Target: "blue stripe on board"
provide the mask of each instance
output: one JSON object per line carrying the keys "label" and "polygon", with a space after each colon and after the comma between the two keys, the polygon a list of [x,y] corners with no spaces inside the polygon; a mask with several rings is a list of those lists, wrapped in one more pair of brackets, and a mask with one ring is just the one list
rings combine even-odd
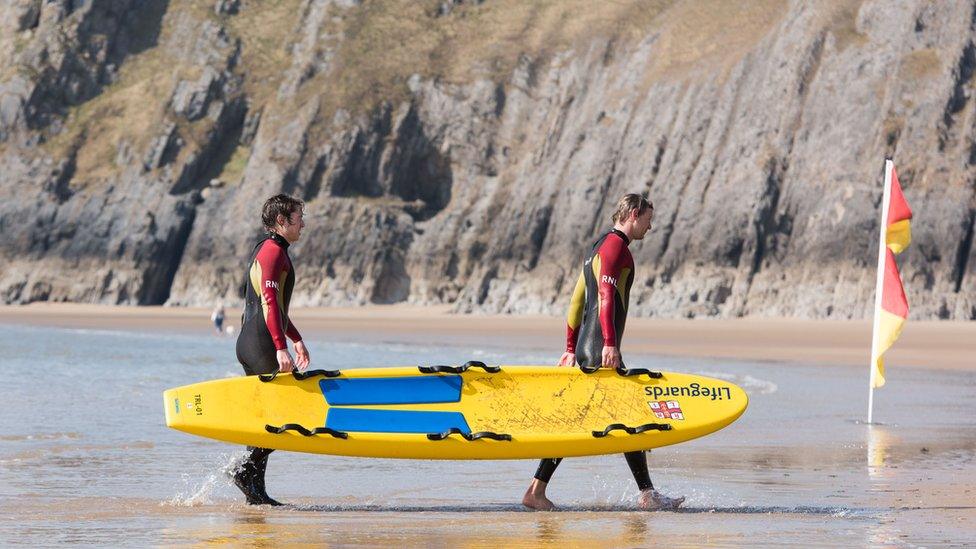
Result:
{"label": "blue stripe on board", "polygon": [[330,408],[327,415],[326,427],[342,431],[389,433],[437,433],[446,431],[453,427],[461,429],[464,433],[469,434],[470,430],[463,415],[458,412],[381,410],[360,409]]}
{"label": "blue stripe on board", "polygon": [[329,405],[365,405],[420,404],[458,402],[461,396],[462,377],[457,375],[450,376],[419,376],[380,378],[322,379],[319,385]]}

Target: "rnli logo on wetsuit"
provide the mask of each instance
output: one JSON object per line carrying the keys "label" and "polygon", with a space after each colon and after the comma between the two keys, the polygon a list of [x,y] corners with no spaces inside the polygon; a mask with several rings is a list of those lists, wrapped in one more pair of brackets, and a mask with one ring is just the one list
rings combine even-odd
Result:
{"label": "rnli logo on wetsuit", "polygon": [[271,288],[278,289],[279,287],[277,282],[270,280],[266,280],[265,283],[266,287]]}
{"label": "rnli logo on wetsuit", "polygon": [[601,279],[603,283],[607,283],[612,285],[616,285],[617,284],[617,280],[612,277],[607,275],[603,275]]}

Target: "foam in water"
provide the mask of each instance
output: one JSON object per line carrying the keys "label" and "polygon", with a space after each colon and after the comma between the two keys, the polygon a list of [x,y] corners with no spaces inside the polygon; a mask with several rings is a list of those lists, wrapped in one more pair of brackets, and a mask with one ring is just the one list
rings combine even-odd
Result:
{"label": "foam in water", "polygon": [[53,433],[43,433],[20,435],[0,435],[0,441],[40,441],[57,440],[65,438],[68,439],[78,439],[82,436],[76,432],[55,432]]}
{"label": "foam in water", "polygon": [[756,378],[747,374],[734,374],[722,372],[698,372],[699,375],[711,377],[728,381],[737,385],[748,392],[756,394],[770,394],[775,393],[778,389],[778,385],[771,381]]}

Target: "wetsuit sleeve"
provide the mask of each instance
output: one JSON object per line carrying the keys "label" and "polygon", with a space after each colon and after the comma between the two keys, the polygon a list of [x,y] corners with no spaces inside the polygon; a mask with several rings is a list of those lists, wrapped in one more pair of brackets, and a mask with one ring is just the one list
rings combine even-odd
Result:
{"label": "wetsuit sleeve", "polygon": [[566,352],[575,353],[575,349],[583,316],[584,305],[585,301],[585,279],[582,270],[573,291],[567,316],[567,335]]}
{"label": "wetsuit sleeve", "polygon": [[617,346],[617,339],[615,321],[615,295],[617,291],[617,287],[625,261],[626,244],[619,238],[611,235],[604,242],[598,251],[599,259],[598,293],[599,297],[599,319],[604,339],[604,346]]}
{"label": "wetsuit sleeve", "polygon": [[295,326],[289,319],[289,324],[286,333],[287,337],[294,342],[298,342],[302,340],[302,337]]}
{"label": "wetsuit sleeve", "polygon": [[271,336],[276,350],[287,349],[283,324],[281,304],[284,281],[287,274],[287,259],[283,250],[269,240],[262,247],[256,256],[255,261],[259,269],[258,283],[266,325]]}

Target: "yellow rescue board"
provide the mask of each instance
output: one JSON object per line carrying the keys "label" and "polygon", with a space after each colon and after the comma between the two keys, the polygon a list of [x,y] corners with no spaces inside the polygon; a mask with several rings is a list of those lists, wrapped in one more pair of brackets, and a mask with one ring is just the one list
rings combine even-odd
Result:
{"label": "yellow rescue board", "polygon": [[417,367],[377,368],[344,370],[336,377],[316,375],[300,380],[285,374],[265,383],[254,376],[214,380],[167,390],[163,395],[167,425],[177,430],[232,443],[284,450],[347,456],[435,459],[513,459],[597,455],[655,448],[691,440],[725,428],[745,411],[749,398],[741,388],[724,380],[677,373],[623,375],[605,368],[589,375],[576,368],[544,366],[501,366],[497,374],[471,368],[461,373],[421,373]]}

